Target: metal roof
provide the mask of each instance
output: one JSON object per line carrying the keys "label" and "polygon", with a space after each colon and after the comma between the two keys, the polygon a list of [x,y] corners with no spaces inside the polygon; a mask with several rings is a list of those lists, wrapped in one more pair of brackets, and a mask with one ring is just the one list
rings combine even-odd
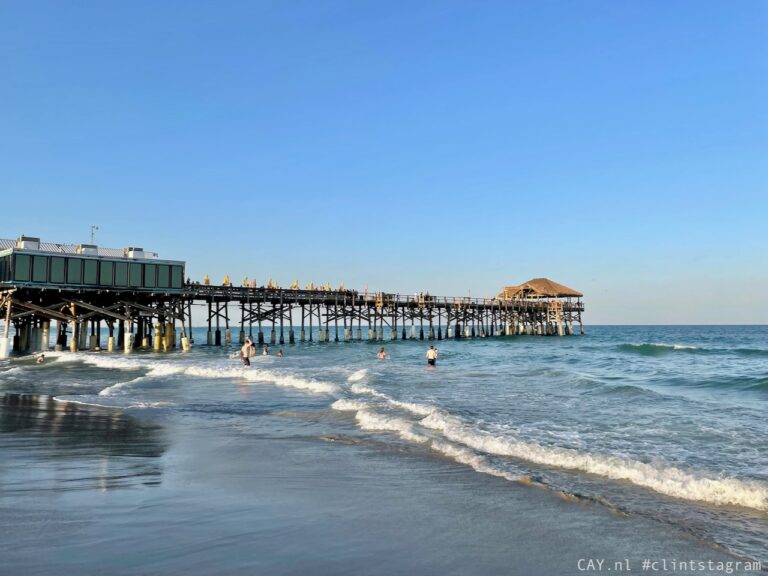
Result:
{"label": "metal roof", "polygon": [[[78,245],[70,244],[60,244],[44,242],[41,241],[39,251],[44,252],[78,255],[86,255],[77,253]],[[125,258],[124,249],[107,248],[97,247],[97,256],[101,257],[116,258]],[[16,240],[0,239],[0,250],[17,249]],[[158,257],[157,253],[144,251],[145,256],[150,259]]]}

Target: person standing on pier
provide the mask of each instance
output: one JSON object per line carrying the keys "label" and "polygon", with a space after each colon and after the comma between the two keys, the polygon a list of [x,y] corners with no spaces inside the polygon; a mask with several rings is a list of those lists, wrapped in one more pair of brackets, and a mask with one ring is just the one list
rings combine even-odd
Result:
{"label": "person standing on pier", "polygon": [[430,346],[430,347],[426,354],[427,362],[429,366],[435,366],[438,355],[438,351],[434,346]]}

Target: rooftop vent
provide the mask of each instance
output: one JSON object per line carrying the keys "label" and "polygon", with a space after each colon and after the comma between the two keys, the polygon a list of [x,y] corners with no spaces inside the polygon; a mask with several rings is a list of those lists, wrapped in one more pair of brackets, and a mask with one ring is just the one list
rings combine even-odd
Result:
{"label": "rooftop vent", "polygon": [[18,237],[16,243],[16,248],[22,249],[33,250],[40,250],[40,239],[36,237],[30,237],[22,235],[23,236]]}
{"label": "rooftop vent", "polygon": [[147,257],[144,252],[143,248],[137,247],[128,247],[123,250],[124,254],[127,258],[136,259],[144,259]]}
{"label": "rooftop vent", "polygon": [[77,254],[93,256],[98,256],[98,246],[91,244],[79,244],[77,247]]}

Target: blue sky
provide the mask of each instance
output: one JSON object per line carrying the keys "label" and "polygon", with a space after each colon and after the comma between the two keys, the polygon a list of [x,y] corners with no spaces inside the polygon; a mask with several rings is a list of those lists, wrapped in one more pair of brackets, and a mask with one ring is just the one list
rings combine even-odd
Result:
{"label": "blue sky", "polygon": [[398,292],[491,296],[502,286],[544,275],[585,292],[589,323],[766,323],[768,189],[768,3],[762,1],[408,2],[346,1],[23,2],[0,0],[0,238],[29,234],[60,242],[88,242],[91,224],[99,224],[97,243],[111,247],[138,245],[187,262],[190,276],[274,278],[284,284],[311,281]]}

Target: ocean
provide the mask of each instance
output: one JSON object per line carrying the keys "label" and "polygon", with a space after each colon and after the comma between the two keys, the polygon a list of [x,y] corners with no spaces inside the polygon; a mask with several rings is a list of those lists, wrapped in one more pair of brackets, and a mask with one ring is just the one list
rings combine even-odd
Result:
{"label": "ocean", "polygon": [[[0,362],[0,525],[5,551],[0,574],[580,574],[601,560],[613,570],[645,571],[680,572],[681,562],[696,562],[700,573],[755,573],[753,562],[768,563],[768,326],[588,326],[585,336],[557,337],[515,336],[466,340],[303,343],[282,346],[286,356],[256,356],[247,370],[232,355],[239,347],[206,347],[204,329],[194,329],[195,346],[190,353],[50,353],[42,366],[27,356]],[[428,367],[424,356],[430,343],[440,350],[436,367]],[[382,345],[388,358],[375,358]]]}

